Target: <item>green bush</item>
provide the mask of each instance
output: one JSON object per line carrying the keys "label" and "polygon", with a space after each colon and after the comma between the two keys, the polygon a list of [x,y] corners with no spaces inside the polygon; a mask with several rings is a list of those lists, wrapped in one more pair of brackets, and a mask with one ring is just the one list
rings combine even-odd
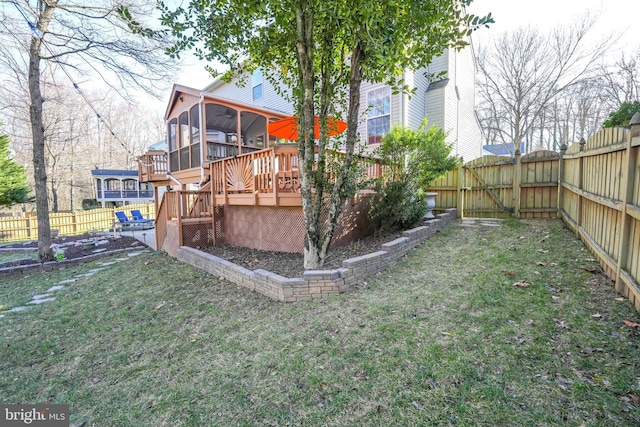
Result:
{"label": "green bush", "polygon": [[427,211],[427,206],[424,194],[421,190],[416,187],[415,183],[403,177],[398,180],[382,181],[378,181],[374,187],[376,192],[372,199],[370,216],[377,231],[384,231],[397,228],[402,229],[410,228],[424,217]]}
{"label": "green bush", "polygon": [[375,153],[387,167],[386,176],[377,182],[370,215],[376,228],[380,230],[395,228],[409,228],[416,223],[428,212],[424,192],[433,182],[448,171],[456,168],[461,160],[456,156],[451,156],[452,147],[445,142],[446,134],[436,126],[426,129],[427,121],[425,120],[418,130],[398,125],[394,126],[388,134],[383,137],[381,145]]}
{"label": "green bush", "polygon": [[83,199],[82,202],[82,206],[83,210],[87,210],[96,209],[100,207],[96,199]]}
{"label": "green bush", "polygon": [[622,127],[628,128],[631,126],[629,124],[631,119],[636,112],[640,112],[640,101],[636,101],[632,102],[626,102],[621,105],[618,110],[610,113],[607,119],[603,124],[603,128]]}

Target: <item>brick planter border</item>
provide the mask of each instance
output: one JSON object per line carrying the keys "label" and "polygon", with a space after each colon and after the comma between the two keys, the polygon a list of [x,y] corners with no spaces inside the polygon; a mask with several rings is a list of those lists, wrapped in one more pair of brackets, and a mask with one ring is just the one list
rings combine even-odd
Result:
{"label": "brick planter border", "polygon": [[341,268],[330,270],[306,270],[301,278],[287,278],[265,270],[259,269],[252,271],[219,257],[185,246],[178,248],[177,259],[195,267],[278,301],[291,302],[320,298],[339,294],[394,265],[404,255],[457,218],[457,210],[448,208],[434,219],[425,221],[423,225],[403,232],[403,236],[382,245],[382,250],[361,256],[344,260]]}
{"label": "brick planter border", "polygon": [[119,249],[87,255],[83,257],[72,259],[65,259],[61,261],[53,261],[42,263],[36,262],[32,264],[10,267],[0,268],[0,277],[4,278],[26,274],[30,274],[61,269],[72,266],[79,265],[89,262],[101,257],[122,252],[148,249],[148,247],[141,244],[141,246]]}

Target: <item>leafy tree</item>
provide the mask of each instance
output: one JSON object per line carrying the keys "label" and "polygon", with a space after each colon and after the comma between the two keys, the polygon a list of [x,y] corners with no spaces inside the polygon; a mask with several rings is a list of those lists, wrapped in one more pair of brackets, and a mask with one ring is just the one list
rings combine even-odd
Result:
{"label": "leafy tree", "polygon": [[33,161],[38,228],[38,256],[41,262],[53,260],[49,214],[45,144],[46,139],[44,122],[45,100],[41,88],[42,74],[57,66],[62,67],[66,74],[76,72],[80,75],[94,71],[109,85],[125,96],[129,87],[142,88],[151,93],[168,77],[172,75],[175,65],[165,60],[161,54],[168,41],[160,31],[152,39],[133,35],[117,10],[126,7],[130,17],[143,21],[152,11],[148,0],[98,0],[88,3],[69,0],[41,1],[25,1],[9,0],[0,3],[0,20],[2,44],[12,44],[12,49],[7,51],[18,57],[24,57],[24,61],[11,61],[16,67],[13,71],[25,76],[29,94],[29,117],[33,151]]}
{"label": "leafy tree", "polygon": [[6,134],[0,133],[0,206],[10,206],[17,203],[23,203],[29,201],[28,194],[30,190],[27,185],[26,174],[26,169],[17,163],[10,157],[9,144],[9,139]]}
{"label": "leafy tree", "polygon": [[461,157],[451,156],[452,149],[451,145],[446,143],[446,134],[437,126],[426,127],[428,123],[426,118],[418,130],[414,130],[408,127],[400,125],[393,126],[389,133],[382,138],[382,143],[376,152],[385,163],[395,166],[395,170],[400,170],[416,183],[418,188],[425,190],[436,180],[447,172],[456,168],[461,161]]}
{"label": "leafy tree", "polygon": [[[171,29],[178,42],[167,53],[177,56],[183,51],[193,49],[201,59],[217,60],[230,68],[227,77],[260,67],[274,84],[283,83],[289,90],[298,119],[302,206],[306,228],[304,255],[306,268],[322,267],[339,215],[352,186],[349,181],[354,160],[354,148],[358,138],[357,132],[361,81],[384,82],[400,90],[406,89],[402,78],[404,69],[416,70],[427,65],[447,48],[459,48],[464,46],[472,28],[491,22],[491,17],[479,18],[464,14],[464,8],[472,0],[434,0],[427,2],[416,0],[276,0],[258,1],[232,0],[191,1],[187,6],[173,10],[161,2],[162,22]],[[327,163],[327,115],[345,112],[348,126],[344,142],[345,155],[336,178],[330,178]],[[320,136],[317,148],[314,139],[314,118],[320,116]],[[131,28],[151,36],[155,35],[130,19]]]}
{"label": "leafy tree", "polygon": [[631,102],[623,102],[619,109],[615,111],[610,113],[607,119],[603,124],[603,128],[620,127],[629,127],[629,123],[632,117],[635,113],[640,112],[640,101],[635,101]]}
{"label": "leafy tree", "polygon": [[395,227],[407,228],[419,221],[425,215],[427,208],[424,193],[433,182],[447,172],[456,168],[461,161],[459,157],[451,155],[452,147],[445,142],[446,134],[437,126],[428,127],[426,118],[418,130],[396,124],[384,138],[375,153],[387,167],[386,177],[376,183],[376,194],[373,198],[371,216],[377,229],[387,229]]}

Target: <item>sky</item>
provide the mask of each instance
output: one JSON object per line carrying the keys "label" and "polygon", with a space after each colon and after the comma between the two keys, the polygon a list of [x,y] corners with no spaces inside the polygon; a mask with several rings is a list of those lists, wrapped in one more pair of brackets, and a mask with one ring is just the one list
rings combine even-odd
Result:
{"label": "sky", "polygon": [[[522,26],[529,25],[538,29],[542,32],[547,32],[559,25],[565,24],[578,18],[586,12],[599,16],[593,31],[595,37],[604,37],[612,33],[623,33],[614,46],[614,51],[634,52],[640,49],[640,0],[474,0],[469,8],[469,12],[478,15],[484,15],[491,11],[495,21],[488,29],[484,28],[474,33],[474,45],[481,45],[487,43],[494,37]],[[176,83],[201,89],[209,83],[212,79],[204,69],[203,65],[186,53],[185,58],[185,65],[182,72],[178,77]],[[631,26],[635,19],[635,27]]]}
{"label": "sky", "polygon": [[[491,42],[491,38],[524,26],[532,26],[543,32],[547,32],[559,25],[565,25],[587,13],[599,16],[592,33],[595,38],[605,37],[613,33],[621,34],[619,40],[614,44],[612,54],[615,58],[619,57],[620,52],[633,53],[640,49],[640,0],[474,0],[469,8],[469,12],[478,15],[484,15],[491,12],[495,21],[489,29],[483,28],[473,34],[475,47]],[[197,60],[193,55],[187,53],[182,55],[184,65],[175,83],[198,89],[202,89],[213,80],[204,69],[204,63]]]}
{"label": "sky", "polygon": [[547,32],[560,25],[565,25],[587,13],[598,18],[593,29],[593,36],[598,38],[617,33],[622,33],[619,39],[612,48],[617,51],[634,52],[640,48],[640,0],[485,0],[474,0],[469,8],[469,12],[476,15],[484,15],[491,12],[495,22],[489,29],[483,29],[474,33],[474,44],[483,44],[488,42],[493,38],[507,31],[511,31],[520,27],[531,26],[543,32]]}

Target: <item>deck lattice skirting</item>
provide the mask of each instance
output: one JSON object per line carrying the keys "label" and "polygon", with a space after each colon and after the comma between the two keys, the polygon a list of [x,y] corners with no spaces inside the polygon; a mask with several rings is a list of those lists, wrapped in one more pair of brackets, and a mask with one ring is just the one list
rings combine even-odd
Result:
{"label": "deck lattice skirting", "polygon": [[287,278],[262,269],[252,271],[221,258],[189,247],[183,246],[178,249],[177,258],[195,267],[278,301],[291,302],[320,298],[339,294],[392,266],[412,249],[456,219],[457,215],[456,208],[445,210],[434,219],[425,221],[423,225],[403,232],[403,236],[382,245],[382,250],[361,256],[344,260],[342,268],[330,270],[306,270],[301,278]]}

